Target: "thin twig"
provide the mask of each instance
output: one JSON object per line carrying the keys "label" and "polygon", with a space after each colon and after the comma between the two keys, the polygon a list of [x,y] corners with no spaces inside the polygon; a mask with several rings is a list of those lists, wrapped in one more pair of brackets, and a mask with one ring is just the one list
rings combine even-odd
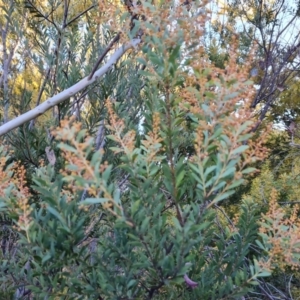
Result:
{"label": "thin twig", "polygon": [[77,243],[77,247],[78,246],[88,239],[89,235],[97,223],[99,223],[106,214],[102,212],[99,217],[94,219],[89,226],[85,231],[85,236],[81,241]]}
{"label": "thin twig", "polygon": [[110,43],[101,55],[93,68],[88,78],[88,80],[91,80],[94,74],[98,68],[100,64],[103,60],[108,52],[110,51],[113,46],[120,38],[120,33],[118,33]]}
{"label": "thin twig", "polygon": [[66,23],[66,27],[71,24],[71,23],[75,21],[79,18],[84,14],[88,12],[90,10],[96,6],[97,5],[91,5],[91,6],[82,12],[80,13],[75,17],[68,22]]}

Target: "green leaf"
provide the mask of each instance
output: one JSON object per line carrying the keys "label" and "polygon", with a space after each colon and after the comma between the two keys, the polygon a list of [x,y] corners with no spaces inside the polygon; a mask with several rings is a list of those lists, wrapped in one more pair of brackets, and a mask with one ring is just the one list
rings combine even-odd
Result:
{"label": "green leaf", "polygon": [[180,54],[180,49],[181,45],[177,45],[172,51],[169,57],[169,61],[170,63],[175,64],[177,59],[179,58]]}
{"label": "green leaf", "polygon": [[58,146],[59,148],[64,150],[67,151],[74,153],[77,153],[77,149],[76,149],[73,147],[67,144],[63,143],[59,143]]}
{"label": "green leaf", "polygon": [[72,165],[67,165],[67,167],[66,168],[71,171],[78,171],[79,167],[77,165],[71,164]]}
{"label": "green leaf", "polygon": [[267,277],[271,275],[271,272],[265,270],[261,272],[258,274],[258,277]]}
{"label": "green leaf", "polygon": [[[250,127],[253,123],[252,121],[247,121],[245,122],[241,125],[239,126],[237,131],[237,135],[239,135],[245,130]],[[246,134],[243,140],[239,140],[241,141],[249,139],[253,134]],[[243,137],[242,135],[241,137]]]}
{"label": "green leaf", "polygon": [[106,198],[86,198],[85,200],[80,202],[79,204],[82,205],[89,205],[100,204],[107,203],[109,200]]}
{"label": "green leaf", "polygon": [[42,264],[43,264],[52,258],[52,255],[49,253],[48,253],[44,256],[43,256],[42,260]]}
{"label": "green leaf", "polygon": [[65,221],[58,211],[54,208],[50,206],[47,206],[47,210],[59,220],[60,222],[64,224],[65,222]]}
{"label": "green leaf", "polygon": [[121,153],[125,151],[121,148],[117,147],[110,147],[110,151],[111,150],[115,153]]}
{"label": "green leaf", "polygon": [[204,176],[206,179],[208,175],[216,169],[216,166],[214,165],[212,166],[211,166],[205,169]]}
{"label": "green leaf", "polygon": [[210,138],[212,140],[213,140],[220,136],[223,130],[222,126],[221,128],[220,126],[219,129],[218,127]]}
{"label": "green leaf", "polygon": [[242,171],[242,174],[247,174],[252,173],[256,171],[257,171],[257,169],[252,167],[249,167],[245,169]]}
{"label": "green leaf", "polygon": [[118,138],[116,136],[112,135],[107,135],[106,137],[114,141],[118,142]]}
{"label": "green leaf", "polygon": [[111,172],[112,168],[112,165],[111,165],[109,166],[108,166],[102,174],[102,177],[104,181],[108,181],[108,180],[110,177]]}
{"label": "green leaf", "polygon": [[176,187],[179,187],[185,175],[186,174],[184,170],[182,170],[176,177]]}
{"label": "green leaf", "polygon": [[182,284],[184,281],[184,277],[182,276],[178,277],[177,277],[170,280],[169,281],[170,284]]}
{"label": "green leaf", "polygon": [[237,140],[237,142],[243,142],[248,140],[254,135],[252,134],[247,134],[243,135],[240,135]]}
{"label": "green leaf", "polygon": [[189,163],[190,168],[198,175],[200,174],[200,170],[202,170],[198,167],[199,166],[192,163]]}
{"label": "green leaf", "polygon": [[233,167],[226,169],[225,172],[222,173],[220,177],[220,178],[224,178],[229,176],[233,176],[235,174],[236,168],[234,167]]}
{"label": "green leaf", "polygon": [[226,188],[229,190],[230,189],[233,189],[241,185],[244,181],[244,179],[240,179],[236,180]]}
{"label": "green leaf", "polygon": [[267,250],[263,244],[258,240],[255,241],[256,243],[262,250],[267,251]]}
{"label": "green leaf", "polygon": [[135,201],[135,202],[131,204],[131,212],[132,216],[137,212],[140,206],[141,201],[139,200]]}
{"label": "green leaf", "polygon": [[241,153],[247,150],[249,147],[248,145],[242,145],[232,151],[231,153],[232,155],[236,155]]}
{"label": "green leaf", "polygon": [[150,221],[150,217],[146,217],[143,221],[140,229],[140,232],[143,233],[148,229],[148,226]]}
{"label": "green leaf", "polygon": [[175,226],[175,228],[177,228],[181,233],[182,230],[182,226],[180,224],[178,219],[177,218],[177,217],[172,216],[172,221]]}
{"label": "green leaf", "polygon": [[152,53],[151,55],[148,55],[149,58],[154,65],[160,66],[164,66],[164,63],[161,58],[156,55],[157,54]]}
{"label": "green leaf", "polygon": [[234,191],[225,191],[227,192],[223,192],[219,194],[213,199],[212,203],[215,204],[223,200],[228,198],[228,197],[234,193]]}
{"label": "green leaf", "polygon": [[138,283],[138,281],[134,279],[132,279],[128,282],[127,287],[129,289]]}

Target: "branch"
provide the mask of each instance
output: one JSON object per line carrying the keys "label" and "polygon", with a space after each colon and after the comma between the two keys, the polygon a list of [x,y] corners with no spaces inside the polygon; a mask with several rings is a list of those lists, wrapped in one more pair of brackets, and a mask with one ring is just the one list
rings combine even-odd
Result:
{"label": "branch", "polygon": [[98,150],[102,150],[104,148],[105,144],[105,135],[104,120],[102,119],[98,128],[97,135],[96,133],[95,149]]}
{"label": "branch", "polygon": [[91,5],[91,6],[82,12],[80,13],[75,17],[65,24],[66,27],[70,25],[70,24],[78,19],[83,15],[96,6],[97,5]]}
{"label": "branch", "polygon": [[[59,32],[59,29],[57,25],[56,25],[54,21],[49,18],[50,14],[54,13],[53,12],[53,11],[52,9],[51,13],[47,16],[40,11],[33,3],[32,1],[28,0],[27,3],[29,3],[31,6],[35,11],[36,12],[39,14],[40,14],[40,16],[52,24],[53,24],[53,25]],[[30,11],[30,8],[29,9]]]}
{"label": "branch", "polygon": [[54,106],[64,101],[94,82],[101,77],[117,62],[119,58],[123,56],[126,51],[133,47],[135,47],[142,41],[139,39],[133,39],[132,41],[124,45],[115,51],[110,58],[106,64],[96,71],[91,80],[88,80],[88,76],[83,79],[71,87],[48,99],[44,102],[38,106],[31,110],[8,122],[1,126],[0,127],[0,136],[5,134],[23,124],[43,114],[48,110]]}
{"label": "branch", "polygon": [[120,39],[120,33],[118,33],[114,38],[103,52],[101,56],[99,58],[92,70],[90,76],[89,74],[88,80],[91,80],[93,76],[100,64],[103,60],[106,55],[111,49],[116,42]]}

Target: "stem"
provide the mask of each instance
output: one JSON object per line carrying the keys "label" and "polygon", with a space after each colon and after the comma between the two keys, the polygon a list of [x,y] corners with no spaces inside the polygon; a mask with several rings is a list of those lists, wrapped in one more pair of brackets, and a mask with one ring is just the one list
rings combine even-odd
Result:
{"label": "stem", "polygon": [[177,193],[176,182],[176,178],[174,160],[173,146],[171,133],[172,131],[171,107],[171,102],[170,97],[169,86],[167,82],[166,87],[166,108],[167,122],[168,132],[167,136],[168,142],[169,157],[171,172],[171,176],[173,187],[173,201],[175,205],[177,217],[182,227],[184,224],[176,199]]}

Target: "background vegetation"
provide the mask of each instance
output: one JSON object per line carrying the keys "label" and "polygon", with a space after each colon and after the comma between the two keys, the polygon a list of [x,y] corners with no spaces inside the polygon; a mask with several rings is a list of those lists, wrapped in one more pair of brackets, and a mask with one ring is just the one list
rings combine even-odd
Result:
{"label": "background vegetation", "polygon": [[1,59],[0,64],[1,137],[0,156],[0,296],[5,299],[297,299],[300,293],[299,149],[300,143],[298,102],[299,94],[299,1],[172,1],[88,0],[84,1],[70,0],[0,0]]}

